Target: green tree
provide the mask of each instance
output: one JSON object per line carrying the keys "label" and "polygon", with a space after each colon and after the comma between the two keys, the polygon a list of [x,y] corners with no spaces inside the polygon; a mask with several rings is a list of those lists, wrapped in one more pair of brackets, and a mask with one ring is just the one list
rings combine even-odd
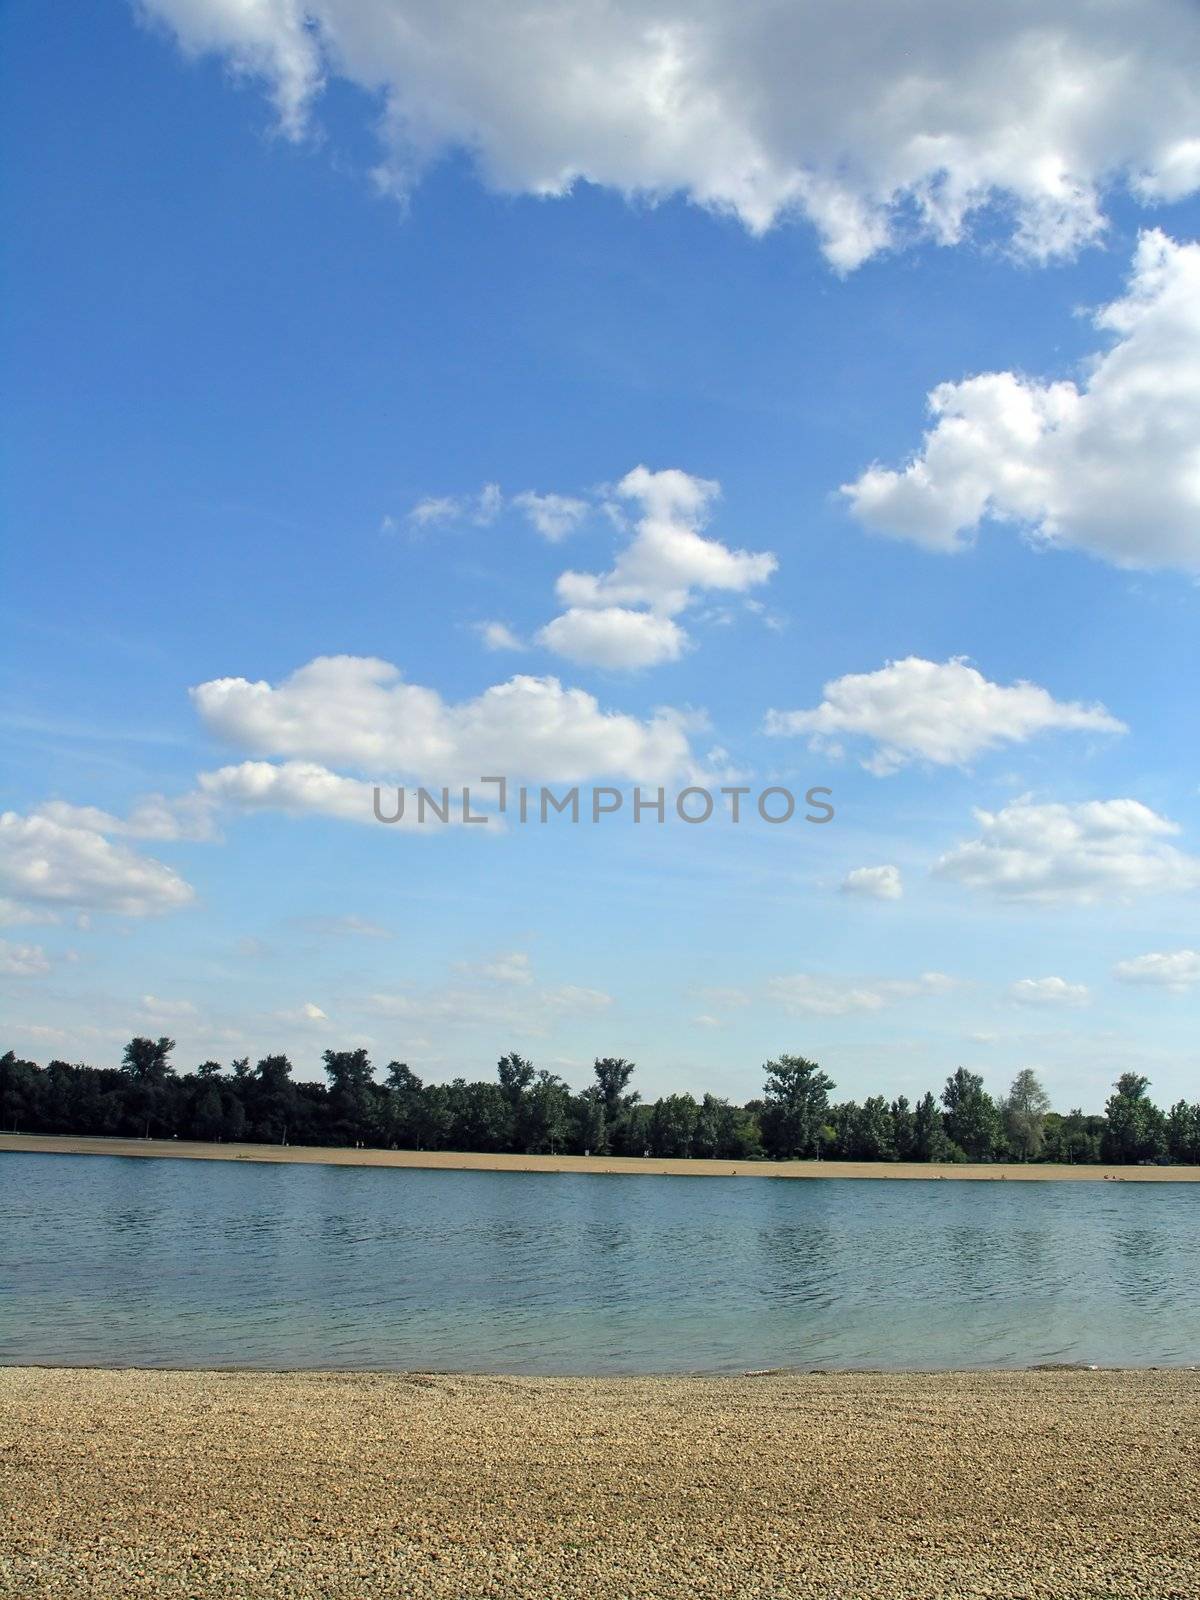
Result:
{"label": "green tree", "polygon": [[855,1122],[854,1159],[865,1161],[882,1162],[896,1160],[895,1129],[889,1104],[882,1096],[868,1097],[859,1110]]}
{"label": "green tree", "polygon": [[496,1066],[501,1090],[509,1106],[511,1115],[511,1141],[515,1149],[528,1150],[530,1136],[528,1095],[535,1078],[535,1069],[532,1062],[514,1052],[501,1057]]}
{"label": "green tree", "polygon": [[221,1092],[217,1084],[208,1080],[194,1102],[192,1113],[192,1130],[195,1137],[201,1140],[212,1141],[218,1139],[224,1130],[225,1116]]}
{"label": "green tree", "polygon": [[1001,1121],[996,1105],[984,1089],[982,1078],[961,1067],[948,1079],[941,1099],[945,1108],[944,1129],[947,1136],[971,1161],[987,1161],[994,1158],[1001,1139]]}
{"label": "green tree", "polygon": [[291,1079],[292,1065],[285,1055],[273,1055],[261,1058],[254,1071],[251,1098],[247,1110],[254,1137],[269,1142],[287,1142],[289,1124],[294,1132],[296,1097]]}
{"label": "green tree", "polygon": [[596,1058],[593,1069],[596,1081],[596,1089],[601,1099],[604,1111],[603,1130],[603,1151],[613,1150],[623,1154],[631,1145],[628,1126],[630,1111],[640,1098],[637,1092],[626,1092],[635,1069],[635,1064],[622,1058]]}
{"label": "green tree", "polygon": [[1050,1100],[1032,1068],[1019,1071],[1002,1106],[1005,1131],[1013,1151],[1022,1162],[1038,1157],[1043,1145],[1046,1117],[1050,1109]]}
{"label": "green tree", "polygon": [[784,1054],[765,1064],[764,1107],[762,1122],[763,1139],[769,1153],[777,1159],[793,1159],[817,1155],[833,1082],[815,1063],[803,1057]]}
{"label": "green tree", "polygon": [[1168,1154],[1172,1161],[1180,1164],[1193,1165],[1200,1164],[1200,1104],[1189,1104],[1182,1099],[1169,1109],[1166,1132]]}
{"label": "green tree", "polygon": [[750,1109],[733,1105],[724,1099],[706,1092],[699,1107],[691,1154],[697,1157],[727,1160],[743,1160],[761,1158],[763,1153],[760,1131],[756,1116]]}
{"label": "green tree", "polygon": [[365,1143],[378,1132],[378,1103],[375,1095],[371,1063],[366,1048],[350,1051],[326,1050],[322,1055],[328,1082],[332,1130],[342,1143]]}
{"label": "green tree", "polygon": [[383,1130],[390,1145],[397,1148],[421,1148],[428,1138],[422,1080],[405,1063],[394,1060],[389,1063],[385,1073],[386,1089],[383,1096]]}
{"label": "green tree", "polygon": [[452,1121],[450,1135],[453,1149],[494,1152],[507,1150],[511,1145],[512,1115],[507,1099],[497,1084],[486,1082],[468,1082],[460,1078],[452,1081],[450,1091]]}
{"label": "green tree", "polygon": [[176,1042],[164,1036],[154,1040],[136,1035],[126,1046],[123,1054],[122,1069],[134,1085],[128,1103],[135,1125],[142,1137],[148,1138],[153,1128],[166,1132],[163,1115],[168,1103],[165,1087],[172,1074],[170,1059]]}
{"label": "green tree", "polygon": [[915,1159],[915,1115],[906,1096],[900,1095],[893,1101],[890,1109],[892,1122],[894,1145],[897,1159],[901,1161],[910,1161]]}
{"label": "green tree", "polygon": [[599,1087],[592,1086],[582,1092],[575,1100],[575,1115],[577,1127],[576,1143],[581,1152],[597,1155],[609,1153],[609,1145],[605,1099]]}
{"label": "green tree", "polygon": [[1104,1159],[1125,1164],[1157,1160],[1167,1155],[1167,1120],[1148,1098],[1149,1079],[1128,1071],[1120,1076],[1113,1087],[1115,1091],[1106,1104],[1107,1128],[1103,1145]]}
{"label": "green tree", "polygon": [[571,1096],[568,1086],[560,1077],[546,1070],[538,1070],[527,1095],[526,1148],[535,1153],[556,1153],[564,1147],[569,1137]]}
{"label": "green tree", "polygon": [[169,1058],[175,1047],[175,1041],[164,1036],[156,1040],[137,1035],[124,1048],[122,1068],[134,1082],[141,1084],[159,1085],[165,1082],[172,1071]]}
{"label": "green tree", "polygon": [[917,1104],[913,1114],[912,1159],[921,1162],[943,1162],[952,1158],[953,1153],[945,1130],[944,1119],[932,1092],[927,1092]]}
{"label": "green tree", "polygon": [[658,1099],[652,1108],[650,1123],[650,1135],[651,1147],[655,1155],[668,1158],[682,1158],[691,1155],[700,1112],[697,1103],[690,1094],[678,1094]]}
{"label": "green tree", "polygon": [[36,1063],[17,1058],[13,1051],[9,1049],[0,1059],[0,1128],[7,1132],[30,1130],[36,1124],[41,1074]]}
{"label": "green tree", "polygon": [[1045,1161],[1067,1164],[1086,1164],[1102,1160],[1102,1146],[1107,1127],[1106,1119],[1102,1116],[1085,1114],[1080,1108],[1074,1108],[1064,1116],[1052,1111],[1046,1114],[1043,1133],[1042,1156]]}

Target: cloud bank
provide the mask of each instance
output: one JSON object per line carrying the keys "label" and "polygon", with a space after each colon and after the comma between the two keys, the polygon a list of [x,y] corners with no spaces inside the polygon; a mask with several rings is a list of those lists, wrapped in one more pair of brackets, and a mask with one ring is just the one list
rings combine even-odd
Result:
{"label": "cloud bank", "polygon": [[1188,0],[1109,0],[1101,7],[1068,0],[964,8],[950,0],[821,0],[789,7],[762,0],[700,0],[687,8],[662,0],[562,0],[553,6],[465,0],[140,0],[142,13],[165,24],[188,53],[214,53],[267,86],[284,133],[300,139],[330,78],[364,89],[380,107],[378,185],[403,198],[447,152],[467,152],[485,182],[503,192],[562,197],[583,181],[651,202],[676,193],[759,234],[786,217],[807,219],[832,265],[845,271],[915,234],[949,245],[961,240],[973,214],[989,206],[1006,218],[1015,249],[1037,261],[1068,254],[1102,234],[1104,192],[1119,185],[1145,203],[1178,199],[1200,188],[1200,11]]}

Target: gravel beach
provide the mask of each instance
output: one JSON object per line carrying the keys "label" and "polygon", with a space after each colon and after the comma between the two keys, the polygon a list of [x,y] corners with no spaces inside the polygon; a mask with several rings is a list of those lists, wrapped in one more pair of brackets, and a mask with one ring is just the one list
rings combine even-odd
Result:
{"label": "gravel beach", "polygon": [[1200,1375],[1197,1371],[751,1375],[740,1378],[530,1379],[402,1374],[154,1372],[0,1368],[0,1594],[49,1600],[201,1600],[534,1597],[538,1600],[664,1600],[721,1596],[992,1600],[1193,1599],[1200,1591]]}

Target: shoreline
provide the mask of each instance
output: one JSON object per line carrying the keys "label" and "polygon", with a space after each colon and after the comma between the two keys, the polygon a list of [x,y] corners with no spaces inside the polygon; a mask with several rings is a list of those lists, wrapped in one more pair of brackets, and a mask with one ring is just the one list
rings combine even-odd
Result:
{"label": "shoreline", "polygon": [[0,1591],[55,1600],[270,1600],[319,1595],[325,1600],[461,1600],[464,1595],[524,1600],[684,1600],[752,1596],[797,1600],[980,1600],[997,1595],[1054,1596],[1054,1600],[1159,1600],[1196,1593],[1200,1542],[1200,1373],[1184,1371],[896,1374],[860,1373],[599,1379],[479,1377],[417,1373],[233,1373],[0,1368]]}
{"label": "shoreline", "polygon": [[0,1153],[58,1154],[391,1168],[395,1169],[643,1176],[734,1177],[789,1179],[859,1179],[915,1181],[1063,1181],[1200,1182],[1200,1166],[1077,1166],[1029,1163],[888,1163],[812,1160],[786,1162],[611,1156],[535,1155],[211,1143],[195,1141],[0,1133]]}

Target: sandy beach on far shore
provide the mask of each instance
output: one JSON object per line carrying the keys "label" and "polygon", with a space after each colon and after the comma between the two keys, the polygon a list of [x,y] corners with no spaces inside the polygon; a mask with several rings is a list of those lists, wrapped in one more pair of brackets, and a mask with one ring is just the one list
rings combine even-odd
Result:
{"label": "sandy beach on far shore", "polygon": [[766,1375],[726,1378],[532,1379],[404,1374],[267,1374],[0,1368],[0,1594],[46,1600],[472,1600],[705,1600],[733,1596],[772,1600],[1184,1600],[1200,1592],[1200,1373],[1195,1371]]}
{"label": "sandy beach on far shore", "polygon": [[785,1162],[558,1155],[527,1155],[209,1143],[192,1141],[41,1135],[0,1134],[0,1153],[11,1152],[263,1162],[306,1163],[419,1169],[594,1174],[704,1176],[814,1179],[835,1178],[923,1180],[1200,1182],[1200,1166],[1078,1166],[1030,1163],[951,1164],[824,1161],[810,1160]]}

